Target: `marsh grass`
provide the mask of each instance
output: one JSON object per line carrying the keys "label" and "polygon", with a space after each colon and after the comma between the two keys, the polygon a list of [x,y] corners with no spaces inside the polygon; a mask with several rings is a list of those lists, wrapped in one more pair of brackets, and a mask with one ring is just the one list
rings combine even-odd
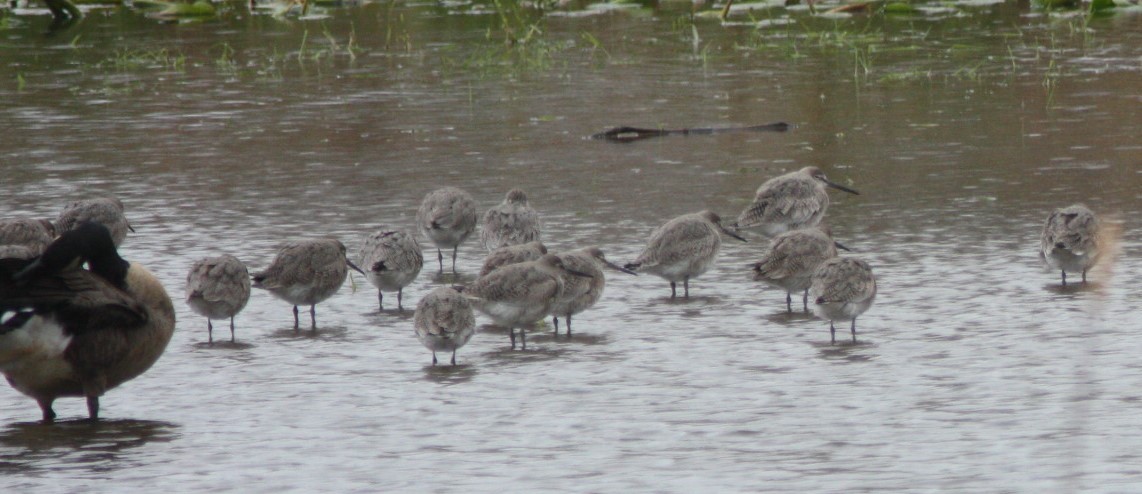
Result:
{"label": "marsh grass", "polygon": [[[923,81],[930,83],[964,81],[976,84],[1012,84],[1039,79],[1047,97],[1047,107],[1053,106],[1059,88],[1076,70],[1071,66],[1086,53],[1099,48],[1099,42],[1090,24],[1095,17],[1078,12],[1063,14],[1044,29],[1028,30],[1015,25],[1001,28],[989,36],[957,36],[956,21],[947,19],[907,20],[885,16],[857,16],[842,18],[824,18],[770,9],[756,13],[757,17],[751,17],[754,26],[736,48],[794,62],[811,59],[852,77],[855,84],[899,84]],[[939,36],[932,35],[934,28],[942,31]]]}
{"label": "marsh grass", "polygon": [[178,71],[186,70],[187,57],[179,51],[169,50],[165,48],[129,48],[116,50],[107,58],[96,64],[97,68],[113,70],[123,72],[145,69],[158,69]]}
{"label": "marsh grass", "polygon": [[[552,39],[545,29],[543,10],[552,6],[552,1],[525,5],[516,0],[493,0],[494,20],[486,29],[484,42],[476,45],[454,45],[441,50],[440,55],[447,76],[468,75],[483,79],[494,77],[516,78],[534,74],[566,69],[569,63],[561,55],[577,46],[575,39]],[[592,55],[601,51],[606,59],[610,57],[598,38],[588,33],[580,33],[578,37],[588,45]]]}

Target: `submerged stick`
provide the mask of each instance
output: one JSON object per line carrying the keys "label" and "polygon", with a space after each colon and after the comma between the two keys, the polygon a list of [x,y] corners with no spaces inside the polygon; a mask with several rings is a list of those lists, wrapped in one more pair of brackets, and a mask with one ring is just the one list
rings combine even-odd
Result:
{"label": "submerged stick", "polygon": [[706,135],[718,133],[757,132],[784,132],[790,129],[790,125],[784,122],[777,122],[769,124],[745,127],[711,128],[676,129],[648,129],[625,126],[614,128],[604,132],[592,135],[591,139],[625,143],[648,138],[675,135]]}

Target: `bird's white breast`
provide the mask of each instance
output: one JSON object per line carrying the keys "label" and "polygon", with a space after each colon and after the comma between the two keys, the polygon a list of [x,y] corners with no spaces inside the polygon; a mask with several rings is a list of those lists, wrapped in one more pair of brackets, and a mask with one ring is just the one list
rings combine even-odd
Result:
{"label": "bird's white breast", "polygon": [[[0,336],[0,370],[19,390],[34,389],[69,378],[73,372],[72,366],[64,360],[63,354],[73,338],[65,334],[62,327],[55,320],[34,315],[22,326],[6,334]],[[11,315],[6,313],[5,318]]]}

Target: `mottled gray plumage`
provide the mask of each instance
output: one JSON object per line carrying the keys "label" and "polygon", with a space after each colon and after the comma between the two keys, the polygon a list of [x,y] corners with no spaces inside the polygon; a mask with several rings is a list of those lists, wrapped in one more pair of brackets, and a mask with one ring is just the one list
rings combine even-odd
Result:
{"label": "mottled gray plumage", "polygon": [[1062,285],[1066,285],[1066,272],[1081,272],[1084,284],[1087,270],[1096,264],[1099,258],[1100,248],[1099,221],[1091,210],[1080,204],[1076,204],[1065,208],[1056,209],[1049,215],[1041,235],[1040,256],[1050,267],[1061,271]]}
{"label": "mottled gray plumage", "polygon": [[487,211],[483,217],[481,236],[482,241],[487,250],[491,251],[500,247],[536,241],[540,240],[540,219],[538,213],[530,207],[525,193],[519,189],[512,189],[507,193],[503,202]]}
{"label": "mottled gray plumage", "polygon": [[[170,298],[158,279],[142,266],[123,260],[116,252],[109,231],[101,225],[88,224],[79,229],[66,233],[48,247],[43,256],[35,260],[0,259],[0,344],[0,370],[14,388],[38,401],[45,422],[52,422],[56,416],[51,404],[59,397],[81,396],[86,398],[89,418],[98,419],[100,397],[107,391],[143,373],[158,360],[172,337],[175,326],[175,312]],[[86,260],[90,269],[81,267]]]}
{"label": "mottled gray plumage", "polygon": [[809,311],[807,302],[812,276],[821,263],[838,255],[835,243],[827,233],[818,228],[810,228],[782,233],[772,240],[768,249],[760,261],[752,265],[754,279],[782,289],[787,292],[787,310],[791,313],[791,294],[795,292],[803,292],[803,305],[805,312]]}
{"label": "mottled gray plumage", "polygon": [[77,201],[68,204],[60,214],[55,224],[55,230],[60,235],[87,221],[95,222],[103,225],[109,229],[116,247],[120,246],[127,236],[128,231],[134,231],[125,217],[123,203],[117,198],[108,197]]}
{"label": "mottled gray plumage", "polygon": [[26,246],[34,255],[38,255],[55,239],[55,229],[49,220],[21,218],[0,221],[0,246]]}
{"label": "mottled gray plumage", "polygon": [[745,240],[723,227],[719,216],[708,210],[680,216],[671,220],[653,232],[646,247],[636,260],[623,266],[629,270],[650,273],[670,281],[672,297],[676,296],[676,283],[681,280],[684,285],[684,295],[688,297],[688,281],[704,273],[713,266],[721,245],[720,231],[745,242]]}
{"label": "mottled gray plumage", "polygon": [[495,249],[486,257],[479,274],[481,277],[500,267],[517,263],[536,260],[548,253],[548,249],[541,242],[536,241],[523,244],[505,246]]}
{"label": "mottled gray plumage", "polygon": [[231,342],[235,342],[234,329],[234,318],[247,304],[251,291],[250,275],[246,266],[238,259],[231,255],[222,255],[217,257],[200,259],[193,264],[187,276],[186,287],[186,302],[194,312],[208,319],[208,341],[212,344],[212,319],[230,319]]}
{"label": "mottled gray plumage", "polygon": [[597,247],[588,247],[558,255],[566,267],[577,272],[589,274],[590,278],[563,273],[562,277],[564,284],[564,290],[552,309],[554,330],[558,335],[559,327],[558,316],[565,316],[566,334],[571,336],[571,322],[572,316],[594,306],[603,294],[606,282],[603,267],[634,275],[634,272],[614,264],[607,260],[602,250]]}
{"label": "mottled gray plumage", "polygon": [[383,293],[396,291],[398,295],[398,309],[403,309],[402,304],[403,288],[414,281],[423,267],[423,258],[420,246],[413,234],[381,226],[379,230],[367,237],[360,250],[358,259],[365,272],[365,276],[378,290],[378,305],[383,310]]}
{"label": "mottled gray plumage", "polygon": [[294,329],[299,328],[298,305],[310,305],[311,327],[316,330],[315,305],[327,299],[337,292],[346,278],[349,267],[361,271],[346,258],[346,247],[336,239],[326,238],[293,242],[280,249],[270,266],[264,270],[253,275],[253,287],[267,290],[273,295],[292,304],[295,322]]}
{"label": "mottled gray plumage", "polygon": [[462,347],[471,339],[475,332],[475,317],[471,303],[462,295],[451,287],[438,287],[422,298],[417,305],[414,320],[415,333],[418,339],[433,354],[433,365],[437,364],[436,351],[452,351],[451,365],[456,365],[456,350]]}
{"label": "mottled gray plumage", "polygon": [[472,301],[474,307],[491,318],[496,325],[508,327],[513,349],[515,345],[515,328],[519,328],[523,347],[526,350],[525,329],[549,314],[564,289],[564,285],[561,274],[565,272],[581,276],[590,275],[568,269],[559,257],[553,254],[548,254],[537,260],[503,266],[478,279],[463,289],[464,295]]}
{"label": "mottled gray plumage", "polygon": [[40,255],[40,252],[30,247],[23,245],[0,245],[0,259],[12,258],[19,259],[31,259]]}
{"label": "mottled gray plumage", "polygon": [[438,248],[438,263],[443,273],[443,255],[440,249],[452,249],[452,272],[456,272],[455,266],[458,247],[475,231],[478,215],[475,202],[471,195],[461,189],[454,187],[445,187],[431,192],[425,196],[418,210],[416,220],[421,232]]}
{"label": "mottled gray plumage", "polygon": [[753,202],[740,213],[732,228],[738,229],[760,227],[764,236],[771,237],[787,231],[816,226],[822,219],[829,205],[830,200],[825,188],[830,187],[854,194],[859,194],[854,190],[829,181],[823,171],[816,167],[811,166],[770,179],[763,183],[757,190]]}
{"label": "mottled gray plumage", "polygon": [[852,341],[856,341],[855,321],[857,317],[869,309],[874,302],[877,291],[877,284],[870,266],[864,261],[850,257],[835,257],[822,263],[813,274],[809,294],[814,301],[813,311],[819,318],[830,320],[831,341],[835,344],[835,332],[834,321],[851,320]]}

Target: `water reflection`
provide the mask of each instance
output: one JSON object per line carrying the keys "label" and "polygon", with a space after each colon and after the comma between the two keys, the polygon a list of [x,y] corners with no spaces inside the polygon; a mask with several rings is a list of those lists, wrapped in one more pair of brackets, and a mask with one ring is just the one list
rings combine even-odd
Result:
{"label": "water reflection", "polygon": [[832,362],[849,363],[860,363],[873,361],[877,358],[877,354],[870,352],[877,346],[873,343],[858,339],[856,342],[839,339],[834,345],[827,341],[810,343],[811,345],[819,349],[818,357],[824,360]]}
{"label": "water reflection", "polygon": [[479,368],[475,365],[464,363],[461,359],[461,354],[456,357],[458,362],[455,366],[448,363],[448,357],[440,360],[442,362],[437,365],[428,365],[424,367],[425,379],[442,385],[449,386],[466,383],[470,381],[480,373]]}
{"label": "water reflection", "polygon": [[109,472],[132,467],[145,460],[131,460],[133,451],[148,444],[170,442],[178,439],[180,426],[169,422],[123,419],[104,420],[94,421],[85,420],[67,421],[58,421],[53,424],[31,423],[13,423],[0,430],[0,472],[9,475],[28,475],[40,470],[53,471],[77,469],[92,472]]}
{"label": "water reflection", "polygon": [[[251,350],[257,347],[254,344],[239,340],[232,342],[228,340],[215,340],[213,343],[205,341],[194,343],[191,347],[197,350],[211,351],[211,350],[223,352],[230,351],[240,351]],[[246,355],[250,355],[247,351]]]}
{"label": "water reflection", "polygon": [[351,331],[346,327],[323,327],[319,325],[317,328],[300,328],[295,330],[292,327],[273,330],[268,334],[272,338],[282,340],[287,340],[302,341],[306,340],[327,341],[341,341],[352,340],[360,338],[359,332]]}

